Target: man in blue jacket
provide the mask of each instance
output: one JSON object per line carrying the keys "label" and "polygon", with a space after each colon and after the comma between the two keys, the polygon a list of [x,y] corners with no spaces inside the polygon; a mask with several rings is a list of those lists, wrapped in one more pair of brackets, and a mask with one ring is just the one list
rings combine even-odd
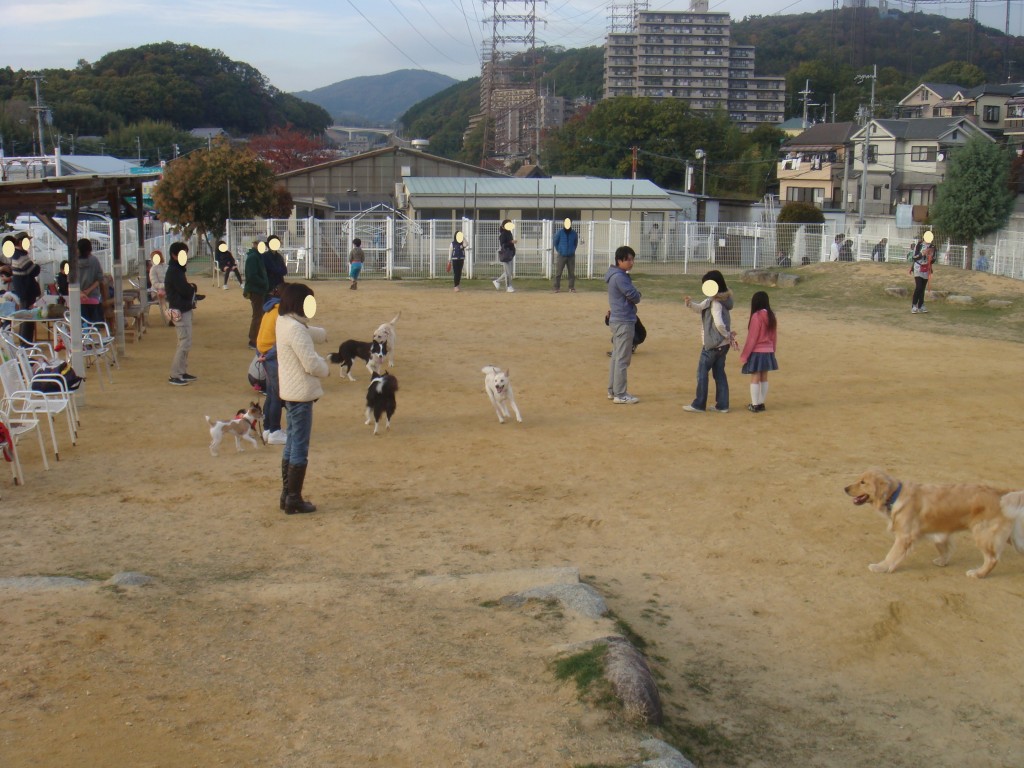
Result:
{"label": "man in blue jacket", "polygon": [[637,314],[636,305],[641,301],[641,294],[633,285],[629,272],[634,264],[635,252],[630,246],[620,246],[615,253],[615,265],[610,267],[604,277],[608,286],[609,306],[609,324],[612,336],[612,350],[609,373],[608,396],[615,404],[636,404],[640,400],[627,392],[627,371],[631,360]]}
{"label": "man in blue jacket", "polygon": [[568,284],[570,293],[575,293],[575,271],[574,267],[575,255],[578,245],[578,234],[572,227],[572,221],[568,218],[564,218],[563,227],[554,235],[553,244],[556,257],[556,265],[554,291],[556,293],[560,292],[561,277],[564,269],[568,267]]}

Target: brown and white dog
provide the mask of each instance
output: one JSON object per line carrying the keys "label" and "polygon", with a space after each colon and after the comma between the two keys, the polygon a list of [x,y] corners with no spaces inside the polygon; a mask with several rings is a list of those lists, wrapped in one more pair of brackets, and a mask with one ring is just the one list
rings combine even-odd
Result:
{"label": "brown and white dog", "polygon": [[263,416],[262,407],[257,403],[251,402],[247,409],[239,410],[231,421],[220,420],[216,421],[211,420],[209,416],[204,417],[210,426],[211,441],[210,450],[212,456],[218,456],[219,447],[225,435],[229,434],[234,437],[237,451],[242,453],[243,447],[240,440],[246,440],[258,448],[258,444],[254,436],[260,434],[258,426]]}
{"label": "brown and white dog", "polygon": [[504,423],[505,418],[511,418],[510,409],[514,412],[516,421],[521,423],[523,420],[514,398],[508,371],[504,371],[496,366],[484,366],[481,371],[485,374],[484,384],[486,393],[495,409],[499,423]]}
{"label": "brown and white dog", "polygon": [[895,536],[895,542],[883,561],[869,565],[870,570],[877,573],[891,573],[898,567],[916,541],[926,537],[935,543],[940,556],[932,561],[939,566],[947,566],[951,553],[950,537],[955,533],[970,530],[985,560],[980,567],[966,571],[968,577],[985,578],[995,566],[1006,543],[1011,540],[1017,551],[1024,553],[1024,491],[1009,491],[979,484],[921,484],[898,480],[879,469],[869,469],[844,490],[857,505],[869,503],[888,520],[888,526]]}
{"label": "brown and white dog", "polygon": [[395,357],[395,349],[397,337],[395,327],[400,317],[401,313],[400,311],[390,322],[381,324],[374,332],[372,337],[373,341],[383,345],[384,353],[387,358],[389,367],[394,367]]}

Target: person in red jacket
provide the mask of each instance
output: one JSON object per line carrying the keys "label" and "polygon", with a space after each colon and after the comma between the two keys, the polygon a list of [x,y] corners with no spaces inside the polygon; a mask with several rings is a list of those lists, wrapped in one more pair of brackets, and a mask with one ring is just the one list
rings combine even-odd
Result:
{"label": "person in red jacket", "polygon": [[769,296],[764,290],[753,293],[751,301],[751,311],[748,323],[748,334],[740,357],[742,364],[741,373],[751,375],[751,403],[747,408],[752,412],[764,412],[768,386],[768,372],[778,370],[775,354],[777,342],[777,326],[775,314],[770,307]]}

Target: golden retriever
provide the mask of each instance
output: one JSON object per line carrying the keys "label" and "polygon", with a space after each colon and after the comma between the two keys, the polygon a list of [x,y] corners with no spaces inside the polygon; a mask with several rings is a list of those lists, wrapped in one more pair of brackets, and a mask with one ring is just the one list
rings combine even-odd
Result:
{"label": "golden retriever", "polygon": [[1011,539],[1018,552],[1024,553],[1024,491],[1011,492],[978,484],[924,484],[901,482],[879,469],[869,469],[844,490],[857,505],[869,502],[888,520],[888,526],[895,536],[894,544],[883,561],[869,565],[870,570],[877,573],[891,573],[897,568],[917,540],[925,536],[935,543],[940,556],[933,561],[938,566],[947,566],[951,553],[950,537],[955,533],[970,530],[985,559],[980,567],[967,571],[967,577],[984,579],[995,566],[1007,541]]}

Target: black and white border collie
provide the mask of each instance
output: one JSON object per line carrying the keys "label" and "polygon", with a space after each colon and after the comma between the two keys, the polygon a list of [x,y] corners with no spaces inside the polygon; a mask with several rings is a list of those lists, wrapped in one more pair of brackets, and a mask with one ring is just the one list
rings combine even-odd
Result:
{"label": "black and white border collie", "polygon": [[378,434],[379,424],[381,417],[385,417],[385,429],[390,431],[390,422],[396,410],[396,399],[395,394],[398,390],[398,381],[393,375],[380,371],[374,371],[366,396],[366,425],[374,424],[374,435]]}

